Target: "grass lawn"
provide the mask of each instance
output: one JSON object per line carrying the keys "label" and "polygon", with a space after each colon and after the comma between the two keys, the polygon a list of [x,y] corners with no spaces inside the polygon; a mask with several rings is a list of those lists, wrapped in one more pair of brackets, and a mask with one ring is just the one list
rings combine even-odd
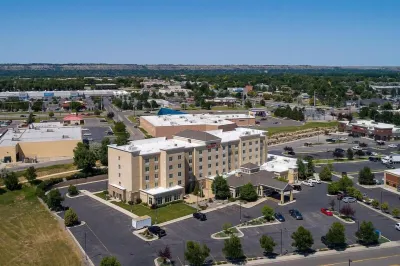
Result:
{"label": "grass lawn", "polygon": [[139,121],[138,117],[131,115],[132,116],[128,116],[128,118],[131,122],[136,123]]}
{"label": "grass lawn", "polygon": [[342,159],[319,159],[313,160],[314,163],[319,164],[337,163],[344,162],[361,161],[365,161],[369,159],[367,158],[355,158],[351,160],[346,159],[348,158],[344,158]]}
{"label": "grass lawn", "polygon": [[81,265],[81,258],[77,248],[64,230],[60,228],[56,220],[39,202],[34,193],[34,188],[30,187],[24,187],[21,191],[7,192],[0,196],[0,213],[1,217],[0,230],[0,265],[63,265],[67,266],[72,265]]}
{"label": "grass lawn", "polygon": [[144,134],[146,139],[151,138],[152,138],[154,137],[150,135],[146,130],[141,127],[138,127],[140,131]]}
{"label": "grass lawn", "polygon": [[187,205],[184,203],[177,203],[162,207],[161,207],[156,210],[151,209],[141,204],[129,205],[125,203],[112,201],[112,203],[125,209],[132,212],[139,216],[149,215],[152,219],[152,223],[156,222],[157,211],[158,215],[157,223],[161,223],[175,219],[184,216],[189,215],[197,211],[196,209]]}
{"label": "grass lawn", "polygon": [[106,195],[104,192],[98,192],[100,193],[95,193],[94,195],[101,198],[105,200],[107,200]]}
{"label": "grass lawn", "polygon": [[269,136],[280,133],[292,132],[313,128],[318,128],[333,127],[338,125],[338,121],[334,121],[330,122],[309,122],[301,126],[292,126],[278,127],[262,128],[259,129],[263,130],[267,130],[269,135]]}

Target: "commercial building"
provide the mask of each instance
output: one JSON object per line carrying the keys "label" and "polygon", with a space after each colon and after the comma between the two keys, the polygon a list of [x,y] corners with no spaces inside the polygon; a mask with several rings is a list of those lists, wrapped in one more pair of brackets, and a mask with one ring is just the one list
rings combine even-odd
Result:
{"label": "commercial building", "polygon": [[82,116],[77,114],[72,114],[65,116],[63,119],[63,123],[66,125],[80,125],[84,123],[84,120]]}
{"label": "commercial building", "polygon": [[393,134],[394,125],[385,123],[381,123],[370,120],[359,120],[355,121],[339,121],[339,131],[343,131],[351,133],[357,136],[365,136],[373,138],[376,140],[389,140],[392,138]]}
{"label": "commercial building", "polygon": [[213,105],[224,106],[234,106],[236,102],[240,102],[237,98],[233,97],[225,97],[221,98],[217,97],[218,98],[211,99],[207,99],[204,101],[212,103]]}
{"label": "commercial building", "polygon": [[283,178],[285,179],[291,184],[298,182],[298,172],[297,159],[273,154],[268,154],[267,157],[267,161],[260,167],[262,171],[263,170],[273,173],[274,176],[278,178]]}
{"label": "commercial building", "polygon": [[22,100],[35,99],[43,99],[55,97],[68,98],[78,97],[103,96],[103,97],[116,96],[122,94],[129,94],[125,91],[117,90],[79,90],[77,91],[35,91],[17,92],[19,91],[11,92],[0,92],[0,99],[6,99],[12,97],[18,98]]}
{"label": "commercial building", "polygon": [[245,114],[231,114],[225,115],[203,114],[183,114],[179,115],[148,116],[140,116],[140,126],[149,133],[152,137],[165,137],[170,138],[177,133],[185,130],[206,131],[222,129],[224,131],[229,131],[233,130],[239,126],[255,126],[255,117]]}
{"label": "commercial building", "polygon": [[34,123],[26,128],[22,128],[8,129],[0,138],[0,159],[4,162],[31,161],[44,160],[59,157],[73,157],[73,149],[76,147],[77,143],[82,141],[81,128],[72,126],[63,126],[63,124],[59,122],[49,122],[47,123]]}
{"label": "commercial building", "polygon": [[124,146],[110,145],[108,149],[109,181],[108,189],[111,196],[119,199],[128,201],[140,198],[148,204],[163,204],[175,200],[182,199],[185,189],[196,182],[200,183],[203,188],[210,189],[212,180],[208,178],[219,174],[223,175],[237,169],[242,165],[249,163],[261,166],[267,159],[267,132],[265,131],[243,128],[237,128],[232,131],[217,130],[204,132],[191,130],[185,130],[175,134],[171,140],[164,137],[133,141],[129,144]]}
{"label": "commercial building", "polygon": [[384,171],[384,186],[387,188],[400,192],[400,167],[399,169],[387,170]]}

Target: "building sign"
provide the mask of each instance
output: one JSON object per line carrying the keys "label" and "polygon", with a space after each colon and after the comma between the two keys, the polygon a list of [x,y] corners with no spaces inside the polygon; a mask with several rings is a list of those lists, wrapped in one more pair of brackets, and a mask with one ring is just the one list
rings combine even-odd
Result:
{"label": "building sign", "polygon": [[78,92],[70,92],[70,97],[78,97],[79,96]]}
{"label": "building sign", "polygon": [[54,97],[54,92],[44,92],[44,97]]}
{"label": "building sign", "polygon": [[207,145],[206,148],[209,149],[215,148],[219,146],[217,143],[211,143]]}

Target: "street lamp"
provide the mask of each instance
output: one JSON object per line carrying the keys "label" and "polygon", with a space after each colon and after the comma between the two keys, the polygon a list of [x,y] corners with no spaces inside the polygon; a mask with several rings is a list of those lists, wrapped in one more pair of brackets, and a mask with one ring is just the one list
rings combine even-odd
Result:
{"label": "street lamp", "polygon": [[240,203],[240,225],[242,222],[241,209],[241,200]]}

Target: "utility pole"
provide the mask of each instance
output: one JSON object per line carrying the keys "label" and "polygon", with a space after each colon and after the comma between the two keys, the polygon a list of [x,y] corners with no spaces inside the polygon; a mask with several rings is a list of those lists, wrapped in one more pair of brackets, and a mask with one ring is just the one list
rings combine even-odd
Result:
{"label": "utility pole", "polygon": [[351,259],[348,260],[349,266],[350,266],[352,261]]}

